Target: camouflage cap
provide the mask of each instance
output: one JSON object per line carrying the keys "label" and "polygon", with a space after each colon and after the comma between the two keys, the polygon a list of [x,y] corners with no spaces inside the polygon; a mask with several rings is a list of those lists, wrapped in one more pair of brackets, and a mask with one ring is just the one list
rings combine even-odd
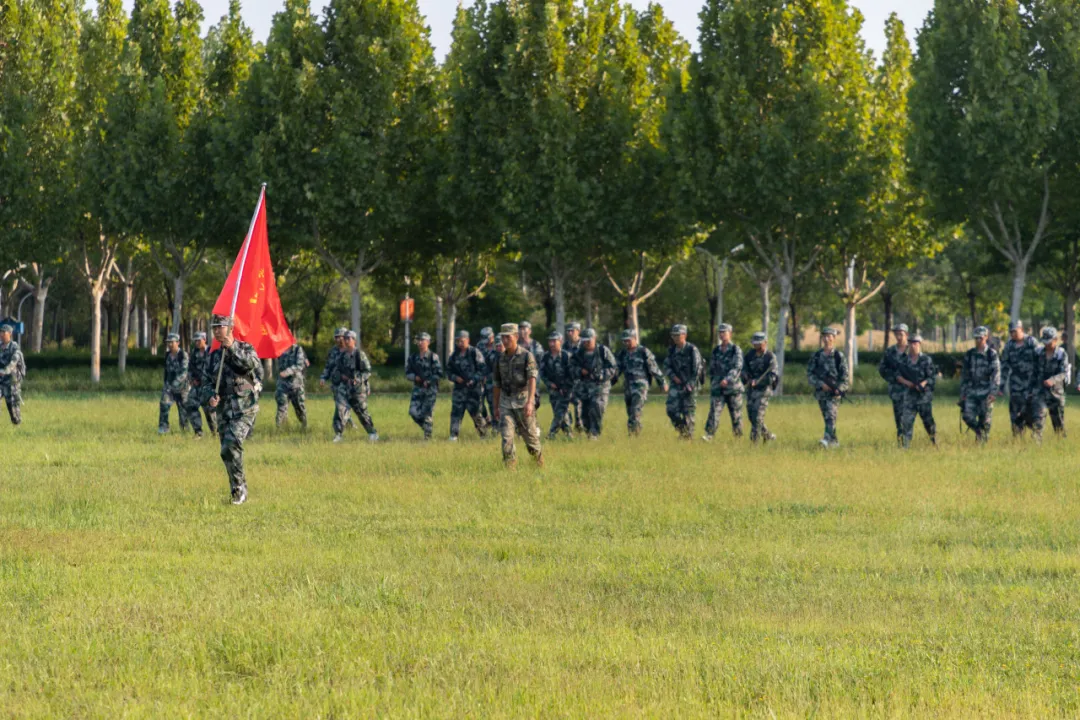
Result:
{"label": "camouflage cap", "polygon": [[675,336],[678,335],[684,335],[688,333],[687,326],[682,324],[677,324],[672,327],[671,331],[671,335]]}
{"label": "camouflage cap", "polygon": [[919,345],[923,341],[921,335],[917,333],[909,336],[909,343],[912,344],[919,343]]}
{"label": "camouflage cap", "polygon": [[985,326],[979,326],[974,329],[973,334],[973,338],[985,338],[989,336],[989,329]]}
{"label": "camouflage cap", "polygon": [[428,332],[422,332],[417,335],[416,339],[417,343],[425,341],[430,342],[432,338]]}
{"label": "camouflage cap", "polygon": [[344,336],[346,340],[358,340],[358,336],[357,333],[351,330],[347,330]]}
{"label": "camouflage cap", "polygon": [[834,336],[838,335],[838,331],[834,328],[830,327],[826,327],[821,330],[821,336]]}
{"label": "camouflage cap", "polygon": [[10,333],[14,331],[14,329],[12,325],[8,323],[0,324],[0,332],[5,332]]}
{"label": "camouflage cap", "polygon": [[756,332],[752,335],[751,342],[754,345],[762,344],[767,342],[767,338],[766,333],[758,331],[760,332]]}
{"label": "camouflage cap", "polygon": [[340,327],[335,330],[334,335],[334,339],[340,338],[345,336],[348,331],[348,329],[344,327]]}
{"label": "camouflage cap", "polygon": [[505,323],[501,325],[500,332],[500,336],[509,335],[517,335],[519,331],[519,326],[515,323]]}
{"label": "camouflage cap", "polygon": [[480,334],[481,338],[490,338],[493,334],[493,329],[489,326],[481,329]]}
{"label": "camouflage cap", "polygon": [[203,332],[196,332],[193,336],[193,341],[200,341],[198,340],[207,341],[207,334]]}
{"label": "camouflage cap", "polygon": [[1010,322],[1009,327],[1009,331],[1011,332],[1018,329],[1023,329],[1024,327],[1022,320],[1017,320]]}
{"label": "camouflage cap", "polygon": [[718,327],[718,332],[733,332],[733,329],[731,325],[727,323],[721,323]]}
{"label": "camouflage cap", "polygon": [[582,333],[582,340],[596,339],[597,335],[595,329],[591,328],[586,328]]}
{"label": "camouflage cap", "polygon": [[166,343],[175,342],[180,342],[180,336],[176,333],[167,333],[165,340]]}
{"label": "camouflage cap", "polygon": [[211,320],[211,327],[233,327],[233,321],[231,317],[227,316],[214,314]]}
{"label": "camouflage cap", "polygon": [[469,339],[470,335],[469,331],[465,330],[459,330],[456,334],[456,339]]}
{"label": "camouflage cap", "polygon": [[528,320],[524,320],[518,323],[519,330],[530,329],[532,328],[531,322],[527,321]]}
{"label": "camouflage cap", "polygon": [[626,341],[631,339],[635,339],[639,336],[636,330],[630,329],[624,329],[621,336],[623,341]]}
{"label": "camouflage cap", "polygon": [[502,347],[503,345],[502,341],[501,336],[495,336],[494,345],[496,347]]}
{"label": "camouflage cap", "polygon": [[549,334],[548,339],[550,341],[563,341],[563,335],[557,331],[553,331]]}
{"label": "camouflage cap", "polygon": [[902,332],[909,333],[909,327],[904,323],[898,323],[893,326],[892,330],[895,332]]}
{"label": "camouflage cap", "polygon": [[1042,329],[1041,333],[1041,337],[1042,341],[1047,342],[1054,340],[1058,337],[1057,329],[1051,326],[1047,326]]}
{"label": "camouflage cap", "polygon": [[582,329],[582,325],[578,322],[570,322],[565,324],[565,328],[566,332],[576,331],[580,332]]}

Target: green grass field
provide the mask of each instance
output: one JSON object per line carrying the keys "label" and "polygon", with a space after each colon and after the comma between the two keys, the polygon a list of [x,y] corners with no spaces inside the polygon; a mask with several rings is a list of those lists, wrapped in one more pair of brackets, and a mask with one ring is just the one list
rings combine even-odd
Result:
{"label": "green grass field", "polygon": [[[986,449],[959,433],[953,400],[938,403],[943,447],[935,452],[920,435],[909,453],[893,447],[890,409],[881,402],[842,407],[841,449],[827,453],[813,447],[822,430],[816,407],[806,401],[773,405],[769,421],[781,442],[759,449],[722,432],[714,444],[684,444],[673,437],[660,403],[649,404],[644,437],[628,441],[621,396],[613,401],[602,441],[551,443],[543,473],[524,460],[516,473],[502,472],[497,443],[465,435],[459,444],[420,442],[402,396],[378,396],[371,408],[386,442],[371,447],[357,431],[342,445],[331,444],[329,401],[316,399],[311,433],[273,430],[273,398],[267,399],[248,453],[250,503],[238,509],[227,504],[227,483],[213,439],[157,435],[153,395],[30,395],[22,429],[0,424],[6,468],[0,486],[0,717],[37,717],[700,716],[1075,716],[1080,713],[1080,491],[1078,439],[1034,445],[1007,439],[1007,413],[999,406],[994,437]],[[438,409],[439,436],[446,436],[450,398],[442,396]]]}

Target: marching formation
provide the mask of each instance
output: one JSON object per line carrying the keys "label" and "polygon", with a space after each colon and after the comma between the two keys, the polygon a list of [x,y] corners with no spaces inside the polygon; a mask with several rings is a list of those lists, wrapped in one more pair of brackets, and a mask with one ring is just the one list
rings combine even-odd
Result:
{"label": "marching formation", "polygon": [[[431,338],[426,332],[416,336],[417,351],[408,360],[404,375],[413,384],[408,413],[428,441],[434,434],[433,417],[441,379],[452,383],[449,441],[457,441],[467,414],[480,437],[500,436],[504,463],[516,466],[515,440],[519,435],[539,467],[545,464],[536,412],[540,408],[539,382],[546,387],[553,417],[546,438],[584,436],[595,441],[601,435],[612,385],[622,378],[628,433],[632,438],[641,432],[643,411],[651,387],[662,388],[671,425],[686,440],[694,438],[698,389],[709,383],[709,411],[702,440],[711,442],[726,412],[735,438],[744,436],[744,411],[748,415],[751,443],[777,440],[765,423],[769,401],[781,378],[764,332],[755,332],[746,350],[732,342],[732,326],[720,324],[717,343],[707,361],[687,337],[686,325],[674,325],[663,366],[632,330],[624,330],[618,354],[598,342],[595,330],[573,323],[549,335],[546,352],[531,336],[531,326],[525,322],[482,328],[478,345],[472,346],[469,331],[459,331],[445,366],[430,348]],[[195,333],[190,351],[180,348],[180,336],[168,334],[158,425],[161,435],[170,432],[170,409],[176,404],[182,431],[190,425],[196,438],[203,437],[203,421],[218,438],[234,505],[245,502],[244,442],[254,428],[263,381],[263,366],[252,345],[233,338],[231,317],[213,314],[211,326],[216,348],[210,350],[205,333]],[[965,354],[960,370],[960,416],[981,445],[989,440],[995,400],[1007,394],[1013,435],[1019,437],[1028,431],[1040,442],[1048,415],[1055,433],[1064,437],[1065,390],[1072,374],[1068,356],[1054,327],[1043,327],[1039,342],[1015,321],[1000,352],[991,346],[987,327],[974,330],[975,346]],[[895,343],[887,349],[877,371],[888,385],[899,447],[910,448],[917,418],[933,444],[937,446],[937,427],[932,406],[939,370],[929,355],[922,353],[922,338],[900,323],[893,328]],[[332,422],[336,444],[356,417],[372,443],[381,439],[368,408],[372,367],[354,332],[339,327],[318,381],[331,384],[335,407]],[[810,359],[806,374],[823,418],[822,448],[838,448],[837,416],[849,389],[847,358],[835,347],[837,331],[826,327],[821,334],[821,347]],[[304,379],[311,364],[301,346],[295,343],[278,358],[276,425],[288,422],[290,404],[301,426],[308,426]],[[13,424],[21,424],[21,384],[27,369],[10,325],[0,325],[0,388]]]}

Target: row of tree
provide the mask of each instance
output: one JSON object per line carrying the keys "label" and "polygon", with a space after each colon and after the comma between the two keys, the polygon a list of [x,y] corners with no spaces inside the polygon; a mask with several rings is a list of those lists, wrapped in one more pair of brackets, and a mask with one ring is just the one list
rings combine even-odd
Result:
{"label": "row of tree", "polygon": [[136,0],[129,16],[119,0],[100,0],[92,12],[76,0],[0,0],[0,247],[5,309],[27,294],[33,299],[32,350],[43,347],[46,303],[55,281],[80,277],[89,303],[92,375],[99,378],[103,298],[116,307],[119,337],[128,338],[133,317],[145,341],[148,306],[168,310],[172,329],[186,331],[220,282],[241,238],[260,183],[268,182],[272,246],[285,300],[312,312],[304,318],[315,337],[338,289],[347,286],[351,326],[360,334],[366,309],[376,308],[383,328],[403,288],[432,297],[440,350],[455,330],[462,305],[515,287],[543,303],[549,323],[561,328],[573,307],[591,324],[601,301],[618,301],[623,326],[640,327],[640,308],[691,263],[701,267],[713,338],[735,267],[760,302],[763,326],[774,316],[780,365],[798,299],[826,289],[843,312],[850,353],[861,309],[880,293],[887,327],[898,288],[935,275],[933,287],[969,303],[972,323],[987,279],[1011,272],[1010,316],[1021,316],[1031,267],[1060,294],[1070,347],[1080,278],[1080,237],[1072,195],[1080,104],[1080,4],[1066,0],[937,0],[913,55],[900,20],[889,18],[885,54],[877,59],[863,46],[861,15],[843,0],[707,0],[702,10],[698,52],[693,53],[656,3],[641,11],[617,0],[480,0],[458,10],[449,55],[437,64],[416,0],[334,0],[317,16],[306,0],[286,0],[264,44],[254,42],[234,0],[227,15],[202,34],[203,13],[196,0]]}

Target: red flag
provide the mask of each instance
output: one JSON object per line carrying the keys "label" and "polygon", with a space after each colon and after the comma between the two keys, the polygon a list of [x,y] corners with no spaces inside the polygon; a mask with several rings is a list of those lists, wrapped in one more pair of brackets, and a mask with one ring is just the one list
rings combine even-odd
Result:
{"label": "red flag", "polygon": [[213,314],[234,316],[234,337],[252,345],[261,359],[276,359],[295,342],[283,313],[272,267],[269,249],[266,214],[265,184],[261,191],[257,207],[247,236],[213,309]]}

